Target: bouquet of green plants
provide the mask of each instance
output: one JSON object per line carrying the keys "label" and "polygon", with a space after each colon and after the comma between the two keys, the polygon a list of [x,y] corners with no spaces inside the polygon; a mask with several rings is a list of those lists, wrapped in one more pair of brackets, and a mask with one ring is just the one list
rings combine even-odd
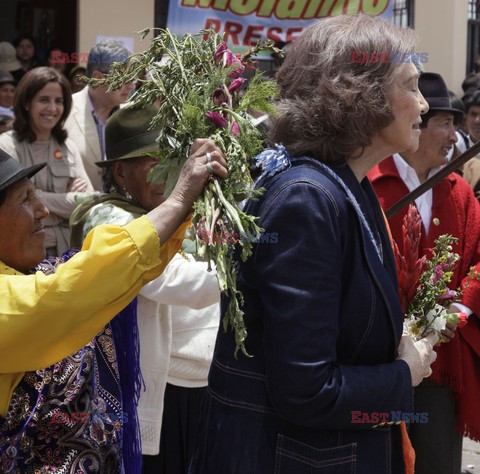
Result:
{"label": "bouquet of green plants", "polygon": [[[188,157],[191,145],[196,138],[211,138],[224,151],[228,161],[229,178],[223,181],[211,178],[203,194],[195,204],[192,224],[195,230],[198,254],[215,263],[220,290],[230,295],[230,303],[223,321],[224,329],[234,328],[237,355],[239,348],[246,356],[245,340],[247,336],[242,310],[243,296],[236,286],[236,267],[230,254],[231,244],[241,245],[241,257],[244,261],[252,254],[252,235],[257,235],[262,231],[256,223],[256,218],[241,211],[240,202],[248,197],[253,197],[252,182],[249,170],[249,160],[263,149],[264,138],[254,124],[252,113],[274,114],[273,99],[278,95],[275,82],[266,80],[257,72],[252,59],[260,50],[271,49],[278,52],[271,42],[259,43],[241,57],[234,55],[228,48],[222,36],[210,30],[194,35],[175,36],[168,30],[160,29],[147,50],[132,56],[125,63],[114,63],[111,71],[103,80],[90,80],[91,86],[103,85],[114,91],[126,83],[136,82],[139,86],[127,105],[133,107],[159,103],[158,114],[151,123],[152,128],[161,125],[158,141],[159,147],[158,153],[159,163],[154,169],[151,178],[155,182],[166,182],[166,195],[171,192],[177,181],[182,165]],[[249,68],[255,71],[246,89],[246,79],[242,76]],[[144,38],[151,29],[140,31]]]}

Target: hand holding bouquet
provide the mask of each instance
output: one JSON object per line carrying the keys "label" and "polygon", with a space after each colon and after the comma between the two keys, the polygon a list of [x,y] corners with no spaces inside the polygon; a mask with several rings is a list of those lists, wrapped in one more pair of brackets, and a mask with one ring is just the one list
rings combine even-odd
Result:
{"label": "hand holding bouquet", "polygon": [[[448,286],[451,281],[456,264],[460,258],[458,254],[452,251],[452,245],[458,240],[454,237],[446,234],[442,235],[437,239],[430,259],[418,258],[421,229],[420,218],[417,209],[414,205],[410,205],[402,226],[402,233],[404,245],[404,256],[400,254],[398,246],[394,243],[394,250],[399,278],[399,293],[403,311],[405,315],[404,324],[404,333],[418,340],[424,337],[428,332],[434,332],[441,342],[442,338],[441,331],[445,329],[447,323],[452,323],[460,327],[466,324],[468,318],[464,313],[452,311],[452,304],[461,301],[462,289],[451,290]],[[469,274],[469,279],[478,278],[478,273],[472,269]]]}
{"label": "hand holding bouquet", "polygon": [[[133,55],[126,63],[114,63],[111,71],[105,79],[89,81],[93,86],[104,85],[110,90],[115,90],[127,83],[137,82],[137,88],[127,106],[136,107],[155,103],[159,104],[158,113],[151,126],[162,125],[157,139],[159,164],[154,168],[151,178],[153,182],[165,182],[167,196],[176,184],[182,166],[188,157],[191,145],[196,138],[211,138],[224,152],[228,161],[229,178],[221,182],[212,176],[204,193],[194,206],[193,224],[195,231],[198,255],[215,263],[220,290],[230,295],[230,303],[223,321],[224,328],[234,328],[237,353],[240,348],[246,356],[245,341],[247,334],[241,308],[244,299],[236,286],[236,267],[230,255],[230,244],[241,245],[241,257],[244,261],[252,252],[252,243],[248,236],[257,235],[262,231],[256,223],[256,218],[243,212],[240,206],[242,200],[253,195],[248,161],[262,150],[264,138],[255,126],[251,113],[274,113],[272,100],[277,94],[276,82],[263,80],[252,65],[252,56],[262,49],[272,49],[278,52],[271,42],[255,46],[242,57],[238,57],[231,52],[220,35],[212,31],[205,31],[196,36],[188,34],[178,38],[167,30],[161,30],[145,52]],[[246,90],[243,75],[247,67],[255,70]],[[144,38],[149,32],[147,28],[142,33]],[[207,169],[209,165],[207,153],[206,159]]]}

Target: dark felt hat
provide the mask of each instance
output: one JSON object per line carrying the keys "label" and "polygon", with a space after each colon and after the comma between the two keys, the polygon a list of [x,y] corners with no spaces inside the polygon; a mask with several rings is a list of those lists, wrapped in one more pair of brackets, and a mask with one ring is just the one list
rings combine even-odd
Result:
{"label": "dark felt hat", "polygon": [[37,164],[24,169],[20,162],[4,151],[0,148],[0,191],[1,191],[24,178],[30,178],[43,168],[48,164],[46,163]]}
{"label": "dark felt hat", "polygon": [[13,76],[8,71],[0,69],[0,85],[2,85],[6,83],[12,83],[10,84],[16,85],[16,82]]}
{"label": "dark felt hat", "polygon": [[85,75],[86,73],[86,67],[80,64],[78,64],[72,68],[69,74],[68,73],[69,78],[72,78],[77,72],[81,72],[81,74]]}
{"label": "dark felt hat", "polygon": [[151,153],[159,150],[159,146],[157,140],[161,126],[154,129],[150,129],[150,124],[158,112],[158,108],[152,105],[142,108],[123,108],[115,112],[109,119],[105,128],[105,142],[106,160],[95,163],[100,167],[104,167],[113,162],[141,156],[147,153]]}
{"label": "dark felt hat", "polygon": [[420,75],[419,80],[419,89],[429,106],[429,111],[444,111],[453,113],[456,119],[458,120],[463,118],[463,112],[458,109],[452,107],[451,101],[448,89],[441,75],[435,73],[425,72]]}

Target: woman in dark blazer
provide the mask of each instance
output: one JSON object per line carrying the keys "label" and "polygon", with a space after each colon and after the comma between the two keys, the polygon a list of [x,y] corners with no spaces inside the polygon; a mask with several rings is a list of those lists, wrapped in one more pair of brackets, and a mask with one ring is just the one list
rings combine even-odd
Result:
{"label": "woman in dark blazer", "polygon": [[[402,315],[397,294],[396,269],[382,212],[365,173],[393,152],[418,147],[419,123],[428,106],[418,89],[418,72],[412,62],[394,62],[399,54],[409,58],[415,47],[414,33],[369,16],[359,17],[336,17],[311,26],[294,44],[277,76],[282,97],[271,133],[272,143],[279,143],[257,157],[265,170],[257,185],[267,189],[260,200],[247,202],[247,212],[258,216],[265,235],[254,246],[254,255],[244,264],[238,256],[238,287],[245,297],[246,349],[254,357],[234,356],[235,344],[233,334],[219,331],[210,375],[208,393],[203,405],[201,433],[190,472],[197,474],[301,474],[309,473],[404,474],[405,468],[401,428],[394,422],[413,411],[412,390],[427,374],[435,355],[429,338],[416,343],[402,334]],[[229,303],[226,298],[221,307],[224,313]]]}

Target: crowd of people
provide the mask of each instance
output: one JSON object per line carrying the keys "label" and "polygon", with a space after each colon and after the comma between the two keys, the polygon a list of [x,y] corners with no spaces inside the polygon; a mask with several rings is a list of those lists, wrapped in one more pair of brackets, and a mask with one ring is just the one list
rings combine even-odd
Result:
{"label": "crowd of people", "polygon": [[[215,272],[197,254],[188,230],[192,206],[213,174],[220,179],[228,177],[228,156],[206,136],[195,139],[174,191],[167,198],[164,183],[150,182],[160,128],[150,126],[159,106],[124,108],[136,84],[112,91],[78,82],[79,77],[102,78],[110,72],[112,60],[131,54],[121,42],[107,40],[94,45],[85,68],[51,61],[63,52],[53,48],[43,66],[36,61],[34,39],[26,35],[14,43],[0,42],[0,451],[0,471],[9,473],[38,472],[155,474],[303,474],[307,472],[338,474],[460,474],[463,435],[480,440],[480,411],[475,408],[480,389],[480,281],[468,277],[471,267],[480,269],[480,160],[475,157],[414,201],[421,219],[420,254],[429,258],[436,239],[444,233],[457,237],[453,249],[461,258],[451,278],[451,289],[462,287],[462,299],[449,309],[466,314],[469,322],[461,328],[450,322],[442,332],[442,344],[433,332],[416,341],[404,332],[392,238],[404,252],[402,226],[406,208],[388,220],[383,212],[480,139],[480,78],[470,74],[463,84],[465,96],[457,100],[439,74],[423,71],[420,63],[387,61],[360,63],[352,61],[352,51],[408,55],[416,50],[415,32],[369,16],[340,16],[312,24],[291,44],[275,78],[280,90],[276,114],[265,121],[267,149],[256,159],[259,164],[268,156],[269,167],[259,174],[254,187],[265,189],[260,198],[244,202],[244,211],[255,216],[266,233],[277,233],[278,243],[254,242],[254,256],[244,262],[235,246],[230,251],[238,269],[237,286],[242,293],[249,357],[235,354],[235,339],[220,325],[230,299],[219,291]],[[373,414],[427,414],[427,423],[379,422]]]}

